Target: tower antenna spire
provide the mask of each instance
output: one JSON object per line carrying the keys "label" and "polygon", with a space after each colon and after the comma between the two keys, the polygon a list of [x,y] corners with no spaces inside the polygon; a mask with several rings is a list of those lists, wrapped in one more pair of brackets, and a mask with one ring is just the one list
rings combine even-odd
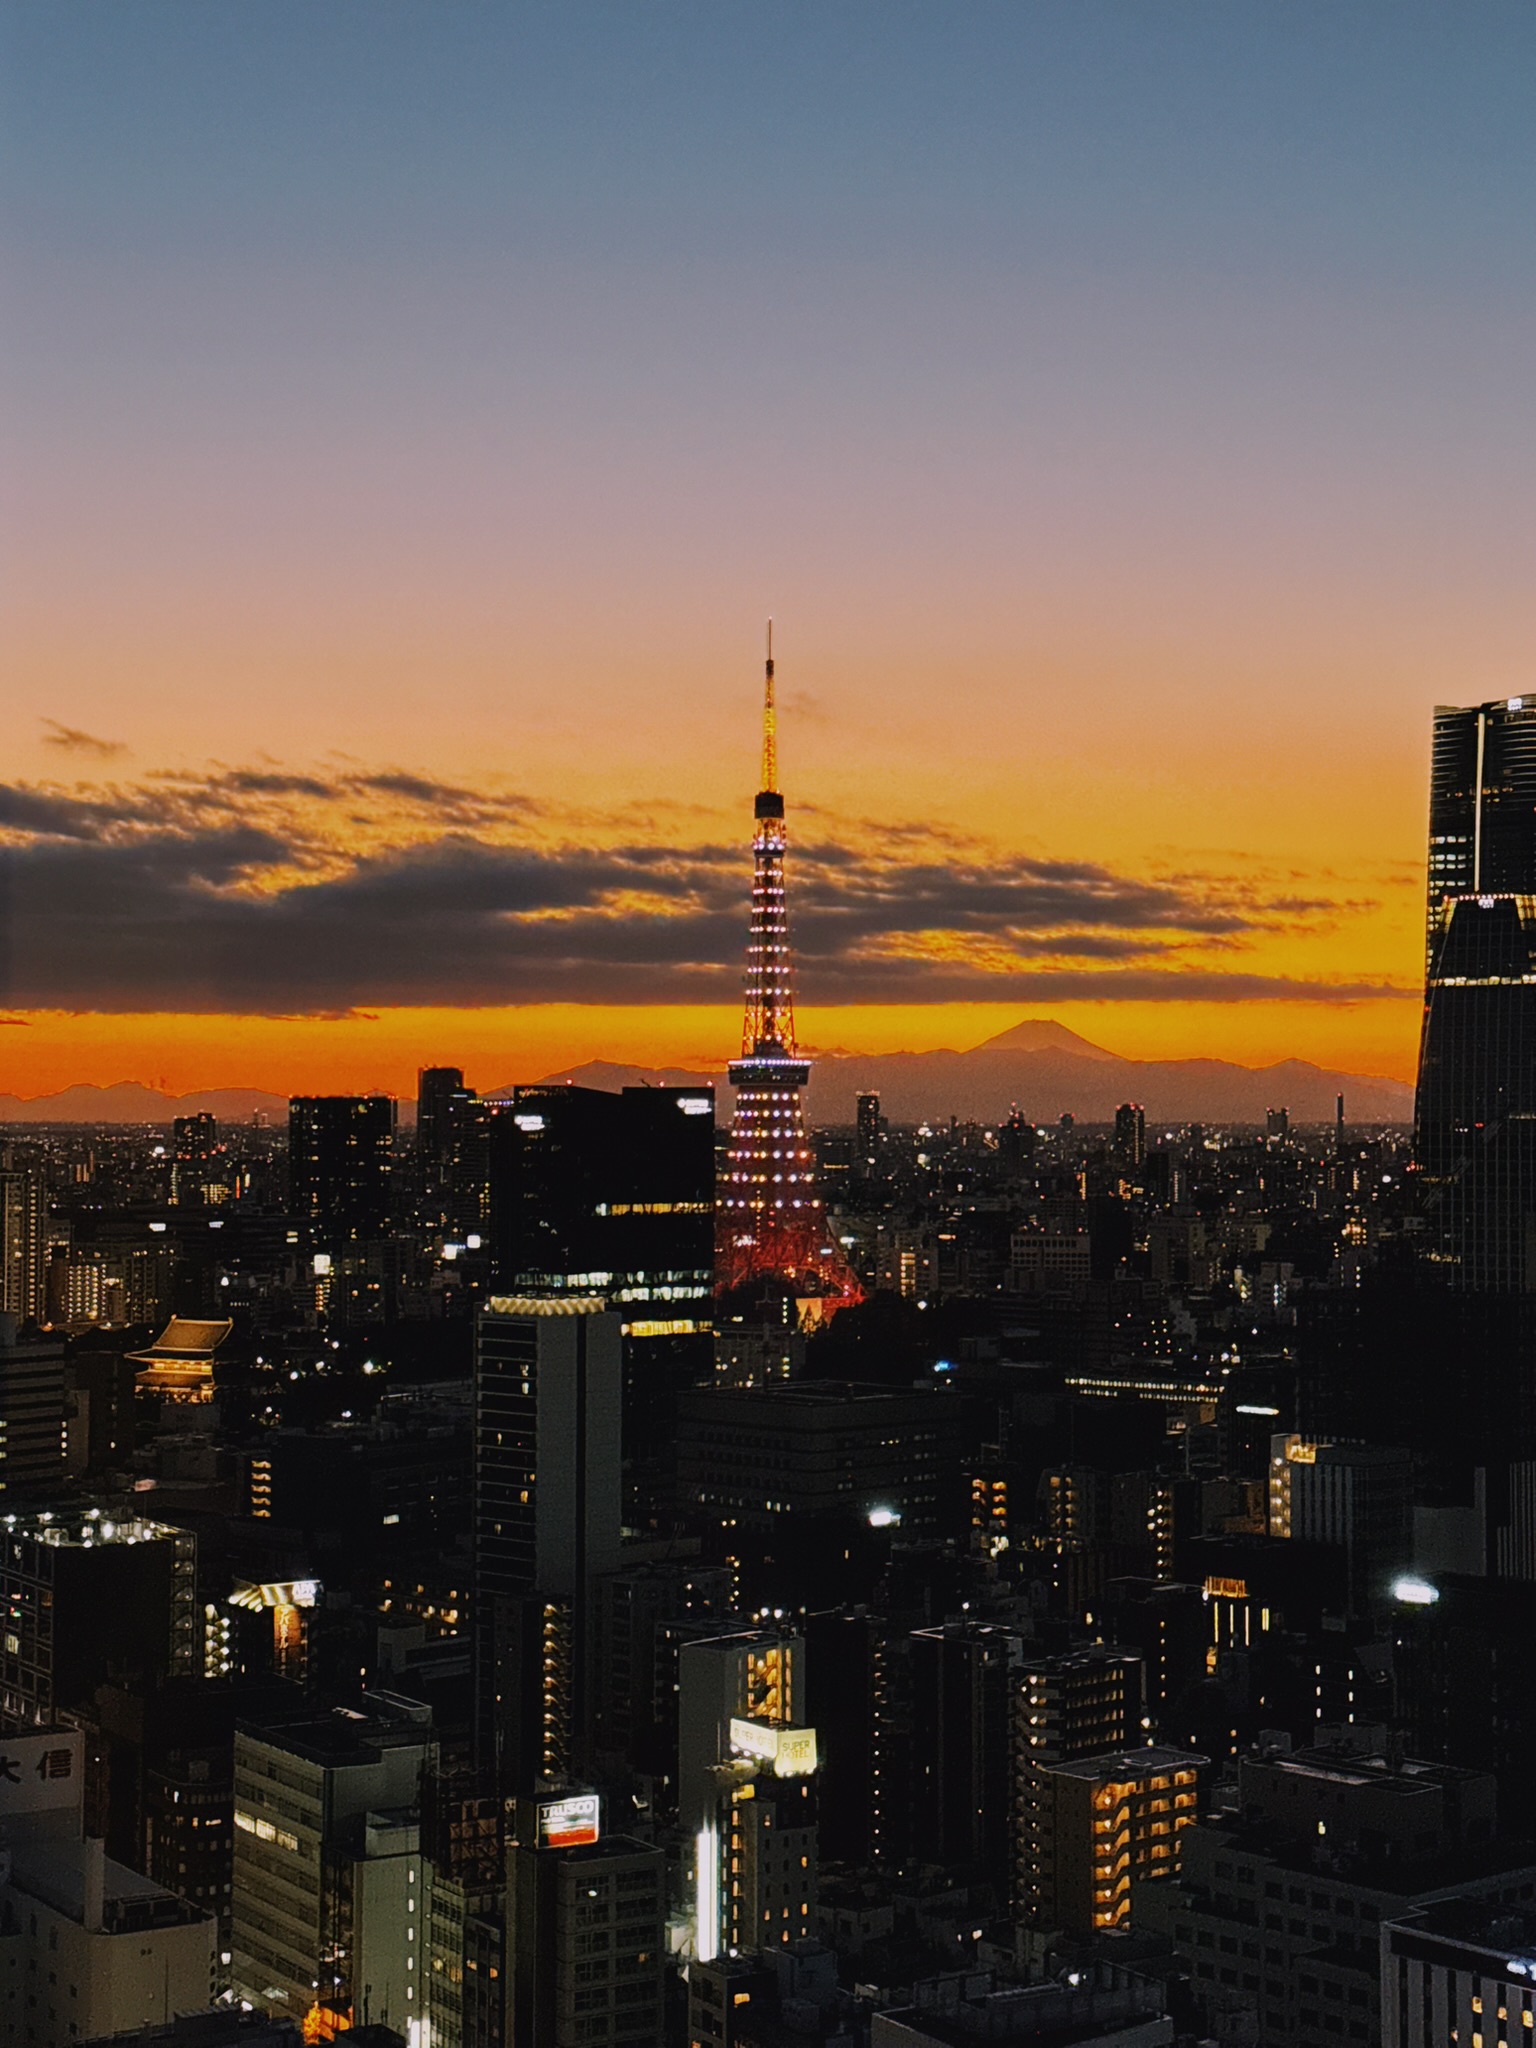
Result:
{"label": "tower antenna spire", "polygon": [[767,624],[767,648],[765,664],[764,725],[763,736],[762,789],[767,792],[777,792],[778,786],[777,734],[774,669],[772,650],[772,619]]}

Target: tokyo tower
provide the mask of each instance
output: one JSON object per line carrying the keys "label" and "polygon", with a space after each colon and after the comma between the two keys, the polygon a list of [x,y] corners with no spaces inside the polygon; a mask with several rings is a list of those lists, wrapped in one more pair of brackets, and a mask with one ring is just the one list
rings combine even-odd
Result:
{"label": "tokyo tower", "polygon": [[756,1282],[779,1281],[804,1302],[808,1320],[862,1299],[858,1281],[833,1239],[814,1180],[813,1160],[804,1125],[801,1092],[810,1080],[811,1063],[799,1055],[795,1038],[790,947],[785,890],[785,803],[778,784],[776,712],[770,623],[765,678],[762,783],[754,802],[753,876],[742,1056],[729,1065],[729,1080],[737,1092],[729,1153],[717,1207],[716,1288],[721,1293]]}

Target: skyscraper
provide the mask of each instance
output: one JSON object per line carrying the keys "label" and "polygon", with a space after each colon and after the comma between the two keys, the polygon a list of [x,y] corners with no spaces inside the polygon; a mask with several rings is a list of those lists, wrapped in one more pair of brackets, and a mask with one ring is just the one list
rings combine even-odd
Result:
{"label": "skyscraper", "polygon": [[41,1170],[7,1148],[0,1156],[0,1311],[22,1322],[40,1318],[45,1310],[47,1194]]}
{"label": "skyscraper", "polygon": [[1134,1103],[1125,1103],[1116,1108],[1114,1125],[1114,1147],[1127,1165],[1136,1170],[1143,1164],[1146,1152],[1146,1131],[1144,1106]]}
{"label": "skyscraper", "polygon": [[204,1206],[210,1200],[209,1190],[215,1183],[215,1163],[220,1148],[217,1119],[210,1112],[198,1112],[173,1119],[170,1200],[173,1205]]}
{"label": "skyscraper", "polygon": [[599,1299],[495,1296],[479,1314],[475,1368],[474,1517],[474,1630],[476,1747],[481,1766],[495,1771],[508,1790],[531,1792],[537,1779],[566,1775],[573,1767],[592,1703],[587,1677],[593,1579],[619,1564],[621,1533],[620,1392],[620,1321]]}
{"label": "skyscraper", "polygon": [[800,1298],[820,1300],[826,1312],[859,1299],[862,1292],[840,1249],[829,1236],[824,1208],[815,1187],[812,1154],[805,1129],[801,1095],[810,1078],[810,1062],[799,1056],[796,1042],[785,882],[785,802],[779,785],[771,628],[765,672],[764,736],[761,786],[754,801],[754,866],[742,1056],[730,1065],[729,1078],[737,1093],[728,1160],[717,1213],[716,1284],[723,1291],[753,1282],[778,1281]]}
{"label": "skyscraper", "polygon": [[857,1149],[856,1162],[860,1172],[867,1172],[875,1165],[882,1142],[882,1120],[879,1094],[875,1092],[860,1092],[856,1098],[856,1135]]}
{"label": "skyscraper", "polygon": [[1431,1227],[1429,1257],[1458,1289],[1480,1292],[1536,1292],[1536,695],[1436,710],[1431,774],[1425,996],[1416,1111],[1416,1151]]}
{"label": "skyscraper", "polygon": [[421,1221],[428,1226],[469,1232],[478,1229],[482,1219],[483,1189],[474,1185],[475,1175],[464,1170],[471,1162],[477,1126],[483,1128],[484,1113],[475,1090],[466,1087],[461,1069],[440,1066],[419,1071],[415,1144]]}
{"label": "skyscraper", "polygon": [[389,1227],[391,1173],[396,1117],[394,1100],[382,1095],[295,1098],[289,1104],[289,1171],[291,1212],[318,1246],[333,1250],[385,1235]]}

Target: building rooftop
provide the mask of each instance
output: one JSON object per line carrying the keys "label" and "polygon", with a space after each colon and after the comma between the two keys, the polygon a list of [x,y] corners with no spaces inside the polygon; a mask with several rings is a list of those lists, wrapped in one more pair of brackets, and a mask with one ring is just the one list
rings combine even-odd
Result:
{"label": "building rooftop", "polygon": [[1104,1968],[1087,1968],[1043,1984],[998,1988],[986,1972],[952,1976],[914,1985],[911,2004],[884,2012],[881,2018],[911,2030],[917,2039],[965,2047],[978,2040],[1037,2044],[1037,2048],[1068,2048],[1075,2042],[1115,2041],[1123,2036],[1172,2041],[1172,2024],[1166,2017],[1165,1994],[1162,1985]]}
{"label": "building rooftop", "polygon": [[42,1512],[20,1516],[8,1513],[0,1524],[0,1534],[63,1549],[90,1548],[182,1538],[186,1532],[174,1526],[138,1516],[114,1517],[102,1509],[72,1510],[67,1513]]}
{"label": "building rooftop", "polygon": [[328,1715],[316,1715],[269,1722],[239,1720],[236,1729],[254,1740],[325,1766],[367,1762],[382,1749],[422,1744],[431,1738],[430,1707],[392,1695],[374,1695],[375,1712],[335,1709]]}
{"label": "building rooftop", "polygon": [[1199,1769],[1208,1765],[1209,1759],[1193,1752],[1151,1745],[1086,1756],[1041,1767],[1056,1776],[1083,1778],[1093,1783],[1145,1777],[1149,1773]]}
{"label": "building rooftop", "polygon": [[1242,1768],[1260,1768],[1341,1785],[1385,1791],[1406,1797],[1420,1795],[1429,1790],[1486,1782],[1488,1774],[1470,1768],[1388,1756],[1382,1752],[1360,1754],[1343,1747],[1322,1747],[1244,1757]]}
{"label": "building rooftop", "polygon": [[103,1929],[107,1934],[130,1934],[149,1927],[192,1924],[208,1917],[202,1909],[166,1890],[163,1886],[101,1854],[100,1845],[87,1842],[46,1842],[17,1847],[10,1880],[12,1889],[50,1906],[60,1913],[83,1924],[86,1912],[87,1874],[93,1855],[101,1856]]}
{"label": "building rooftop", "polygon": [[769,1402],[777,1408],[811,1410],[859,1404],[871,1405],[917,1399],[938,1401],[944,1398],[948,1390],[935,1385],[889,1386],[873,1383],[807,1379],[772,1383],[753,1387],[701,1387],[687,1390],[684,1399],[694,1399],[703,1394],[737,1405],[752,1401]]}
{"label": "building rooftop", "polygon": [[1238,1852],[1259,1857],[1275,1869],[1300,1878],[1339,1882],[1392,1899],[1430,1898],[1512,1873],[1536,1872],[1536,1841],[1492,1841],[1447,1847],[1437,1841],[1433,1849],[1419,1856],[1392,1855],[1375,1843],[1350,1845],[1330,1834],[1325,1845],[1305,1843],[1266,1822],[1247,1821],[1235,1813],[1223,1812],[1202,1819],[1184,1839],[1186,1859],[1193,1836],[1215,1836]]}
{"label": "building rooftop", "polygon": [[152,1344],[143,1351],[128,1355],[130,1362],[152,1365],[162,1363],[211,1364],[215,1353],[232,1332],[233,1324],[231,1320],[203,1320],[173,1317]]}
{"label": "building rooftop", "polygon": [[1536,1978],[1536,1911],[1514,1909],[1488,1900],[1458,1896],[1429,1903],[1397,1923],[1416,1933],[1468,1948],[1485,1956],[1492,1953],[1503,1957],[1515,1976]]}

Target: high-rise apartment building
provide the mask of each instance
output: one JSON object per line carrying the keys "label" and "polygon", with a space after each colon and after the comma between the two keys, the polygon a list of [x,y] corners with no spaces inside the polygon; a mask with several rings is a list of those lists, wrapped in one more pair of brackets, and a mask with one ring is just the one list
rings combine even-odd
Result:
{"label": "high-rise apartment building", "polygon": [[419,1073],[415,1143],[421,1221],[428,1226],[468,1234],[480,1233],[489,1213],[484,1141],[490,1106],[482,1103],[475,1090],[466,1086],[461,1069],[442,1067],[424,1069]]}
{"label": "high-rise apartment building", "polygon": [[1146,1120],[1144,1107],[1137,1103],[1125,1103],[1116,1108],[1114,1124],[1114,1147],[1122,1161],[1132,1169],[1141,1168],[1146,1155]]}
{"label": "high-rise apartment building", "polygon": [[1416,1108],[1416,1153],[1432,1226],[1430,1257],[1455,1288],[1480,1292],[1536,1292],[1536,696],[1521,696],[1465,707],[1441,707],[1435,712],[1430,797],[1425,999]]}
{"label": "high-rise apartment building", "polygon": [[486,1773],[429,1766],[422,1783],[422,1846],[430,1901],[425,1986],[427,2035],[432,2048],[505,2048],[506,1983],[505,1882],[505,1803]]}
{"label": "high-rise apartment building", "polygon": [[1144,1666],[1140,1656],[1111,1646],[1092,1645],[1021,1663],[1013,1670],[1011,1687],[1013,1899],[1017,1917],[1037,1925],[1050,1925],[1055,1905],[1054,1843],[1057,1800],[1044,1775],[1052,1768],[1082,1758],[1131,1749],[1143,1738]]}
{"label": "high-rise apartment building", "polygon": [[692,1850],[692,1948],[699,1960],[706,1963],[731,1950],[784,1948],[810,1932],[817,1891],[817,1818],[813,1782],[819,1761],[816,1733],[799,1721],[804,1640],[770,1628],[685,1642],[679,1656],[678,1818]]}
{"label": "high-rise apartment building", "polygon": [[216,1118],[210,1112],[199,1112],[173,1119],[169,1200],[173,1205],[200,1207],[223,1198],[224,1186],[219,1174],[219,1132]]}
{"label": "high-rise apartment building", "polygon": [[882,1143],[883,1129],[879,1094],[875,1092],[862,1092],[856,1096],[856,1164],[860,1173],[867,1174],[877,1162]]}
{"label": "high-rise apartment building", "polygon": [[[46,1230],[48,1211],[46,1187],[41,1173],[29,1163],[0,1163],[0,1312],[14,1317],[18,1323],[41,1319],[45,1311],[47,1264]],[[9,1162],[14,1156],[8,1151],[0,1157]]]}
{"label": "high-rise apartment building", "polygon": [[1138,1883],[1176,1878],[1180,1870],[1183,1833],[1198,1820],[1199,1771],[1209,1760],[1190,1752],[1154,1747],[1142,1747],[1049,1765],[1040,1769],[1039,1860],[1035,1873],[1035,1916],[1039,1925],[1085,1935],[1127,1925],[1131,1916],[1133,1889]]}
{"label": "high-rise apartment building", "polygon": [[588,1667],[595,1624],[593,1582],[621,1562],[621,1320],[598,1298],[570,1296],[493,1296],[479,1314],[475,1360],[473,1609],[477,1756],[509,1789],[531,1791],[537,1780],[570,1774],[587,1739],[594,1704]]}

